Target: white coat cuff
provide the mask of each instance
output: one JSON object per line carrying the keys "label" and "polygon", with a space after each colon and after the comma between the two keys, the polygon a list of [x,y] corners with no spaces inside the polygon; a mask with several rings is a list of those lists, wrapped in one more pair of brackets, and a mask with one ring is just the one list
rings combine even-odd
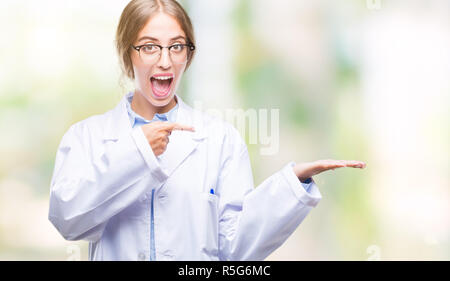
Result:
{"label": "white coat cuff", "polygon": [[306,205],[315,207],[318,204],[322,197],[317,186],[316,185],[313,178],[310,184],[308,193],[302,185],[302,184],[293,171],[293,167],[295,166],[295,162],[292,161],[285,166],[282,170],[282,174],[284,178],[287,182],[291,189],[294,193],[298,200],[302,202]]}
{"label": "white coat cuff", "polygon": [[163,171],[156,157],[143,132],[141,127],[135,127],[132,131],[132,135],[134,140],[146,163],[150,169],[152,174],[158,181],[163,182],[168,178],[167,174]]}

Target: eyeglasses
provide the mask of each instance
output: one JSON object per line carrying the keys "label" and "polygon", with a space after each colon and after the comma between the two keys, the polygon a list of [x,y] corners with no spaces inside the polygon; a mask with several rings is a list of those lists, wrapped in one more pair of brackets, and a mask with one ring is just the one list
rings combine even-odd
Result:
{"label": "eyeglasses", "polygon": [[143,63],[148,64],[154,64],[160,59],[163,49],[167,48],[169,52],[169,55],[173,63],[179,64],[183,64],[187,62],[195,48],[194,44],[188,43],[190,44],[175,44],[170,46],[164,47],[160,45],[154,44],[146,44],[138,46],[132,46],[135,50],[139,52],[139,55]]}

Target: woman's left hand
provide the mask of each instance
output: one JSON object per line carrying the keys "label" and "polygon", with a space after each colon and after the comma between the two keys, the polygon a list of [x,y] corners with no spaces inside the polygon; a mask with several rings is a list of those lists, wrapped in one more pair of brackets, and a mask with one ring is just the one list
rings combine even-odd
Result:
{"label": "woman's left hand", "polygon": [[363,169],[367,165],[363,162],[354,160],[338,160],[328,159],[326,160],[318,160],[313,162],[309,162],[296,164],[293,168],[294,172],[300,181],[304,182],[309,178],[313,176],[328,170],[333,170],[337,168],[346,167],[359,168]]}

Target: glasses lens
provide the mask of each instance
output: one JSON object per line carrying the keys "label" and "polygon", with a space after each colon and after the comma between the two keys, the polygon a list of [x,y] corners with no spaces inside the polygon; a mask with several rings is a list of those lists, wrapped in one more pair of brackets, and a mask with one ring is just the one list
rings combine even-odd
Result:
{"label": "glasses lens", "polygon": [[147,64],[151,64],[157,61],[160,56],[161,50],[158,46],[154,45],[146,45],[142,46],[139,52],[141,58],[143,62]]}
{"label": "glasses lens", "polygon": [[173,62],[178,64],[182,64],[186,62],[188,58],[188,53],[189,51],[187,46],[179,44],[175,45],[172,45],[170,48],[170,55]]}

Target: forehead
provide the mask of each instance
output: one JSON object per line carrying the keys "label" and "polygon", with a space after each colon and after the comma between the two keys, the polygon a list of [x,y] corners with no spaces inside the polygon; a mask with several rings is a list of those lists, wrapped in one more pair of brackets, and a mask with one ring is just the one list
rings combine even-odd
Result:
{"label": "forehead", "polygon": [[170,15],[160,12],[151,17],[140,31],[137,38],[138,42],[141,37],[151,37],[156,39],[162,42],[167,42],[174,38],[181,36],[185,37],[185,34],[175,17]]}

